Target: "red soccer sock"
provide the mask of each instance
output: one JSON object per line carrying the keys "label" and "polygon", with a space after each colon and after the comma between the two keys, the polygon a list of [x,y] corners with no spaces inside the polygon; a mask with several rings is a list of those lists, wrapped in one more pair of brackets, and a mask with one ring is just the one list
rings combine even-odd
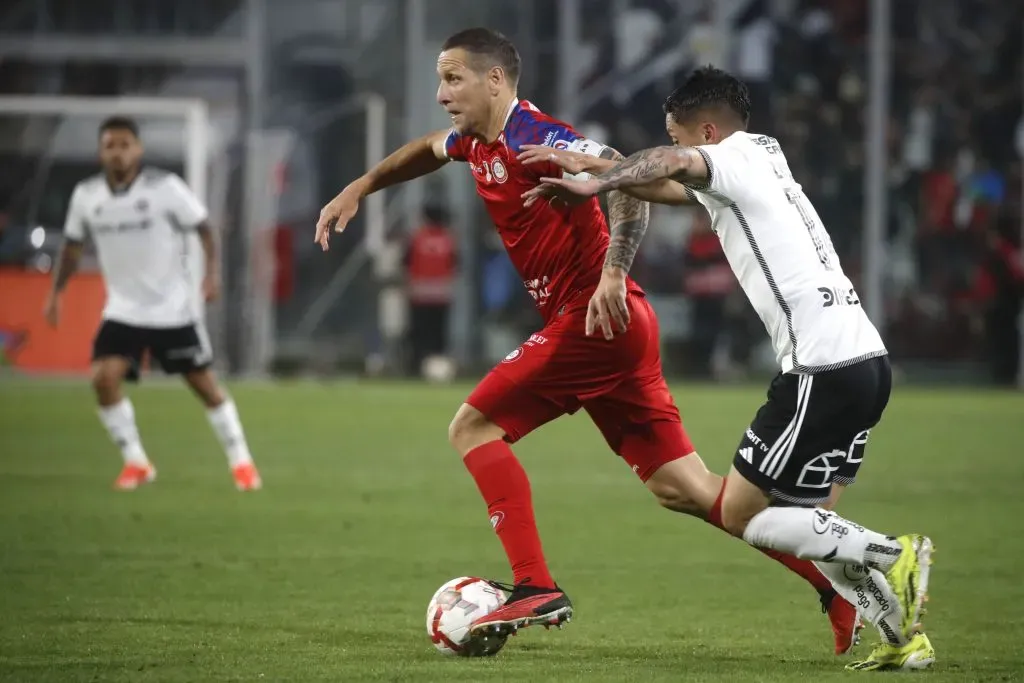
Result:
{"label": "red soccer sock", "polygon": [[507,443],[503,441],[492,441],[470,451],[464,458],[465,465],[474,479],[487,505],[491,523],[503,545],[514,576],[514,583],[554,589],[555,583],[547,567],[535,521],[529,480],[522,466]]}
{"label": "red soccer sock", "polygon": [[[767,548],[756,548],[764,554],[782,564],[790,570],[803,578],[820,593],[833,590],[832,584],[811,561],[802,559]],[[722,506],[725,489],[725,481],[708,515],[708,522],[717,527],[724,530],[722,522]]]}

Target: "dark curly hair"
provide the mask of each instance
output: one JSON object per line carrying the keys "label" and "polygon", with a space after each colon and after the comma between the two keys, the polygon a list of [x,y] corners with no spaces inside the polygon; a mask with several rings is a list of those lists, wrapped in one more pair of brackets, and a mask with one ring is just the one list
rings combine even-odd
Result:
{"label": "dark curly hair", "polygon": [[744,129],[749,122],[751,103],[747,86],[740,80],[724,70],[708,65],[694,71],[683,84],[671,93],[663,104],[663,112],[671,115],[678,122],[682,122],[700,110],[710,108],[716,108],[738,117]]}

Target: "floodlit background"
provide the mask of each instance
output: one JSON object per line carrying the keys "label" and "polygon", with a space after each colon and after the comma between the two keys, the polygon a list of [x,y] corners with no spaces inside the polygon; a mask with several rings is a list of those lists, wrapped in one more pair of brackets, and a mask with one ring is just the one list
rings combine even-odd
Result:
{"label": "floodlit background", "polygon": [[[508,573],[471,481],[445,441],[446,424],[476,379],[540,325],[461,164],[366,201],[352,227],[324,255],[312,240],[319,207],[375,160],[409,139],[448,123],[434,99],[436,55],[448,34],[476,24],[497,28],[514,40],[524,59],[520,96],[625,153],[666,142],[660,103],[693,66],[711,63],[732,69],[749,84],[755,106],[751,129],[777,137],[892,353],[899,380],[890,410],[873,437],[862,480],[842,503],[851,517],[884,529],[929,532],[939,547],[931,631],[940,657],[933,681],[1017,680],[1022,662],[1019,568],[1024,398],[1012,389],[1021,377],[1022,209],[1024,4],[1000,0],[5,0],[0,7],[0,480],[0,680],[629,680],[841,680],[814,594],[757,555],[700,524],[658,510],[581,416],[545,428],[516,447],[531,474],[541,527],[555,574],[578,603],[578,622],[563,634],[525,633],[493,662],[440,661],[422,632],[422,610],[434,588],[455,575]],[[155,487],[126,496],[108,491],[118,460],[96,420],[86,375],[104,290],[90,258],[68,288],[61,331],[46,329],[41,312],[72,186],[95,171],[96,125],[111,112],[137,116],[150,163],[177,171],[205,198],[222,236],[225,295],[207,311],[221,375],[228,376],[267,488],[255,496],[236,496],[200,410],[184,389],[151,374],[133,394],[143,438],[162,475]],[[689,431],[712,469],[723,472],[775,369],[766,334],[728,272],[702,209],[657,208],[633,272],[660,313],[665,367]],[[429,224],[448,229],[458,254],[449,299],[425,318],[406,256],[418,230]]]}

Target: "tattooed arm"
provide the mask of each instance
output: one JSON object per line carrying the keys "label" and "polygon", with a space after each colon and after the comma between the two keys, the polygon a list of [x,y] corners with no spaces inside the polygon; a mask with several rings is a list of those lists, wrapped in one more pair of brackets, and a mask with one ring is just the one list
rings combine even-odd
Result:
{"label": "tattooed arm", "polygon": [[[606,339],[612,339],[616,332],[626,333],[630,320],[630,308],[627,298],[627,276],[648,225],[649,217],[649,204],[619,191],[610,191],[608,197],[608,208],[610,240],[600,281],[589,302],[584,332],[589,336],[599,329]],[[610,148],[606,148],[601,155],[611,159],[622,159],[622,155]]]}
{"label": "tattooed arm", "polygon": [[640,151],[621,161],[614,167],[595,177],[599,192],[650,184],[667,178],[682,183],[697,184],[702,185],[708,182],[710,174],[707,159],[698,149],[690,147],[663,146]]}
{"label": "tattooed arm", "polygon": [[[570,150],[557,149],[544,145],[524,145],[518,159],[525,165],[544,163],[550,163],[573,175],[584,173],[596,175],[609,171],[625,158],[613,150],[615,156],[603,153],[598,156]],[[697,204],[696,198],[681,184],[673,180],[663,179],[646,185],[636,186],[622,189],[626,194],[646,202],[676,206]],[[528,205],[539,198],[555,196],[566,199],[569,192],[556,192],[557,188],[548,184],[542,184],[527,191],[523,196]]]}
{"label": "tattooed arm", "polygon": [[[648,226],[650,214],[649,204],[623,192],[615,190],[609,192],[607,200],[611,241],[606,256],[604,269],[619,269],[623,277],[631,268],[634,258]],[[614,149],[608,147],[601,153],[601,158],[621,161],[625,158]]]}
{"label": "tattooed arm", "polygon": [[608,170],[588,180],[543,177],[540,182],[567,189],[577,195],[589,196],[609,191],[648,185],[668,179],[697,187],[707,187],[711,185],[714,171],[710,159],[706,152],[697,148],[668,146],[648,149],[635,153]]}

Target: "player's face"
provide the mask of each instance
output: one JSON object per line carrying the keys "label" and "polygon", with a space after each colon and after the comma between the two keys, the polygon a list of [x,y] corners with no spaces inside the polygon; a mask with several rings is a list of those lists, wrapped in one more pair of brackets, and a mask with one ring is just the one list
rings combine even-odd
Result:
{"label": "player's face", "polygon": [[717,128],[713,124],[695,119],[691,121],[683,122],[677,121],[671,113],[666,115],[666,131],[673,144],[679,146],[695,146],[716,143]]}
{"label": "player's face", "polygon": [[490,119],[490,108],[493,89],[487,74],[481,74],[472,68],[470,55],[460,47],[440,53],[436,69],[440,81],[437,93],[437,100],[450,116],[454,129],[461,135],[471,134],[484,129]]}
{"label": "player's face", "polygon": [[124,176],[137,168],[142,154],[142,146],[139,140],[131,131],[123,129],[110,129],[103,132],[100,139],[99,154],[101,164],[106,172],[115,176]]}

